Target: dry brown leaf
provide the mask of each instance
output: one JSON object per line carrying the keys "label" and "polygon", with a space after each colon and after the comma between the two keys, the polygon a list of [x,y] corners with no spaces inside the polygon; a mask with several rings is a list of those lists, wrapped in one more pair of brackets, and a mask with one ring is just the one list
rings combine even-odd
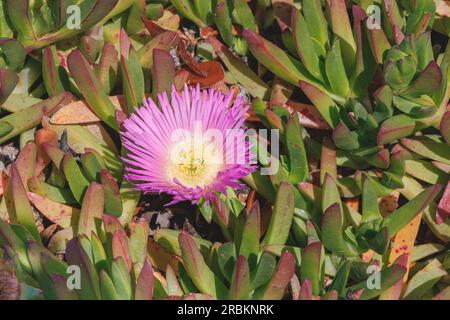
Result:
{"label": "dry brown leaf", "polygon": [[439,16],[442,16],[450,18],[450,1],[439,1],[437,5],[436,12]]}
{"label": "dry brown leaf", "polygon": [[[191,73],[189,78],[188,83],[192,85],[200,84],[202,88],[211,86],[223,80],[224,78],[224,71],[221,64],[215,61],[206,61],[198,64],[198,69],[195,73]],[[205,76],[198,76],[200,71]]]}
{"label": "dry brown leaf", "polygon": [[[50,122],[52,124],[58,125],[77,124],[93,123],[97,122],[101,122],[101,120],[90,108],[85,101],[81,100],[67,104],[60,109],[51,117]],[[117,110],[126,111],[126,100],[124,96],[111,96],[110,100]]]}
{"label": "dry brown leaf", "polygon": [[393,192],[379,199],[379,206],[380,212],[383,217],[385,217],[396,210],[398,207],[398,202],[400,194],[398,191],[393,191]]}
{"label": "dry brown leaf", "polygon": [[152,266],[160,270],[166,270],[168,263],[172,267],[176,274],[178,274],[178,264],[180,260],[179,258],[169,252],[163,247],[158,243],[151,238],[149,238],[147,246],[147,253],[150,260]]}
{"label": "dry brown leaf", "polygon": [[168,10],[164,10],[163,16],[154,22],[158,25],[158,26],[164,29],[172,31],[176,31],[179,29],[180,21],[180,16],[177,14],[175,14]]}

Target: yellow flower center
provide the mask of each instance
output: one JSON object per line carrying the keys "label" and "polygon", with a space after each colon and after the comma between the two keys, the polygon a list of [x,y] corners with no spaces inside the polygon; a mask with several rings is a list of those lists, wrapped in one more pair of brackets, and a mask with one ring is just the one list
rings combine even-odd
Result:
{"label": "yellow flower center", "polygon": [[209,185],[216,179],[217,175],[223,166],[222,151],[213,143],[209,143],[205,141],[200,142],[184,140],[178,143],[171,149],[167,169],[167,173],[171,182],[175,178],[181,183],[188,187],[194,188],[198,186],[203,187]]}

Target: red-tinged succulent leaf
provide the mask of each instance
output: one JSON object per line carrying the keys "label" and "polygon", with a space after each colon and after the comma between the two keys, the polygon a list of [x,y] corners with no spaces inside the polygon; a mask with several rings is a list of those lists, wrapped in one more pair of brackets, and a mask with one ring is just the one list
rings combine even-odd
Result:
{"label": "red-tinged succulent leaf", "polygon": [[450,164],[445,164],[441,162],[435,161],[431,161],[432,165],[442,171],[448,174],[450,174]]}
{"label": "red-tinged succulent leaf", "polygon": [[437,211],[436,222],[439,224],[444,222],[446,218],[450,217],[450,181],[447,185],[443,195],[438,205]]}
{"label": "red-tinged succulent leaf", "polygon": [[27,255],[27,249],[25,244],[21,238],[12,230],[11,226],[7,222],[0,218],[0,245],[3,247],[9,247],[13,250],[15,255],[17,255],[17,259],[24,271],[29,272],[27,273],[32,273],[32,269],[29,261]]}
{"label": "red-tinged succulent leaf", "polygon": [[[405,279],[403,278],[400,280],[390,288],[384,292],[380,295],[380,300],[399,300],[403,291]],[[407,254],[401,254],[393,263],[393,264],[397,264],[401,266],[402,266],[408,270],[409,268],[409,255]]]}
{"label": "red-tinged succulent leaf", "polygon": [[166,270],[166,275],[168,294],[170,296],[182,296],[184,293],[177,279],[177,277],[174,270],[171,266],[172,265],[168,264]]}
{"label": "red-tinged succulent leaf", "polygon": [[344,234],[343,217],[340,204],[336,203],[328,207],[324,212],[322,219],[321,231],[322,237],[322,241],[325,247],[329,250],[338,255],[342,255],[348,257],[356,256],[359,252],[355,246],[344,238]]}
{"label": "red-tinged succulent leaf", "polygon": [[383,8],[386,12],[387,17],[392,26],[395,25],[402,27],[404,22],[403,22],[399,7],[396,1],[392,0],[383,0],[384,4]]}
{"label": "red-tinged succulent leaf", "polygon": [[357,132],[352,132],[343,122],[339,122],[333,131],[332,135],[333,141],[337,147],[343,150],[356,150],[360,147],[359,141],[359,137]]}
{"label": "red-tinged succulent leaf", "polygon": [[382,226],[387,228],[390,235],[393,236],[412,220],[414,217],[426,209],[430,203],[434,201],[441,191],[442,189],[442,185],[436,185],[426,189],[418,195],[412,199],[400,208],[395,211],[384,219]]}
{"label": "red-tinged succulent leaf", "polygon": [[35,171],[37,154],[37,148],[35,142],[28,142],[24,147],[19,154],[15,160],[15,164],[23,183],[24,187],[28,192],[28,180],[35,175]]}
{"label": "red-tinged succulent leaf", "polygon": [[128,109],[129,113],[133,112],[133,110],[142,104],[145,96],[145,83],[144,74],[141,67],[138,55],[132,46],[128,37],[124,29],[121,29],[120,34],[120,54],[121,56],[120,63],[122,74],[122,83],[124,94],[127,99]]}
{"label": "red-tinged succulent leaf", "polygon": [[304,81],[300,81],[299,85],[301,89],[317,109],[325,120],[326,120],[329,126],[333,128],[338,124],[340,118],[338,106],[336,104],[327,94],[317,87],[308,83]]}
{"label": "red-tinged succulent leaf", "polygon": [[388,149],[385,148],[381,149],[372,155],[368,155],[365,159],[368,163],[375,167],[384,169],[388,169],[390,166],[390,152]]}
{"label": "red-tinged succulent leaf", "polygon": [[142,222],[131,222],[128,227],[130,231],[129,240],[129,245],[131,261],[140,268],[141,268],[146,259],[147,253],[147,248],[149,229],[149,225],[143,221]]}
{"label": "red-tinged succulent leaf", "polygon": [[417,129],[417,120],[414,119],[406,115],[402,114],[391,117],[384,121],[380,127],[377,138],[377,142],[379,146],[382,146],[400,139],[413,134]]}
{"label": "red-tinged succulent leaf", "polygon": [[170,264],[168,264],[166,270],[167,290],[168,295],[171,296],[177,296],[181,297],[184,294],[183,289],[181,289],[179,282],[178,284],[177,276],[175,272]]}
{"label": "red-tinged succulent leaf", "polygon": [[11,167],[10,176],[6,185],[5,192],[6,207],[8,208],[9,217],[12,222],[24,226],[31,234],[37,243],[41,244],[41,239],[36,225],[32,208],[28,200],[26,190],[22,182],[19,172],[14,162]]}
{"label": "red-tinged succulent leaf", "polygon": [[246,29],[242,32],[244,37],[247,41],[251,52],[258,60],[272,72],[279,77],[295,85],[297,85],[300,80],[310,82],[311,80],[307,70],[301,65],[301,63],[290,56],[278,47],[267,41],[256,33],[250,30]]}
{"label": "red-tinged succulent leaf", "polygon": [[179,242],[184,266],[190,278],[195,285],[201,292],[217,298],[222,299],[227,297],[227,291],[224,285],[213,273],[206,264],[196,244],[190,235],[182,231],[179,235]]}
{"label": "red-tinged succulent leaf", "polygon": [[368,32],[369,35],[370,45],[376,61],[379,64],[383,64],[384,60],[385,54],[391,47],[391,45],[383,29],[379,28],[370,28]]}
{"label": "red-tinged succulent leaf", "polygon": [[284,245],[289,235],[290,226],[291,226],[294,213],[294,191],[292,185],[282,181],[277,192],[273,210],[268,229],[262,243],[265,245]]}
{"label": "red-tinged succulent leaf", "polygon": [[43,266],[42,256],[44,247],[37,245],[34,241],[30,241],[27,246],[27,250],[28,258],[33,270],[33,274],[43,292],[46,299],[52,300],[56,299],[56,294],[55,289],[53,285],[50,280],[51,280],[49,275],[46,271]]}
{"label": "red-tinged succulent leaf", "polygon": [[321,242],[313,242],[303,249],[302,254],[302,263],[300,269],[300,280],[303,284],[308,278],[312,285],[312,291],[314,295],[318,295],[323,285],[324,270],[323,249]]}
{"label": "red-tinged succulent leaf", "polygon": [[322,185],[325,181],[325,178],[327,174],[336,179],[337,177],[336,149],[331,139],[327,137],[324,137],[322,144],[321,156],[320,167],[320,182]]}
{"label": "red-tinged succulent leaf", "polygon": [[259,202],[256,202],[252,207],[252,208],[247,216],[247,218],[242,234],[242,238],[240,242],[240,246],[238,248],[239,255],[245,257],[251,267],[253,267],[256,263],[257,258],[260,251],[260,211]]}
{"label": "red-tinged succulent leaf", "polygon": [[280,106],[288,103],[294,91],[294,86],[291,84],[283,80],[278,77],[275,77],[273,81],[271,86],[270,99],[270,105],[276,106]]}
{"label": "red-tinged succulent leaf", "polygon": [[42,145],[43,150],[44,150],[46,155],[47,155],[57,168],[60,168],[63,159],[65,154],[62,150],[58,148],[58,147],[48,143],[44,142]]}
{"label": "red-tinged succulent leaf", "polygon": [[79,216],[77,234],[80,235],[84,234],[90,236],[92,232],[99,234],[101,224],[102,220],[102,216],[104,208],[104,193],[103,186],[99,184],[95,183],[91,183],[84,194],[83,199],[81,210]]}
{"label": "red-tinged succulent leaf", "polygon": [[129,244],[128,239],[124,233],[119,230],[116,230],[113,234],[111,247],[112,245],[112,253],[114,258],[116,258],[121,257],[125,263],[128,271],[131,271],[132,265],[131,258],[129,250]]}
{"label": "red-tinged succulent leaf", "polygon": [[341,48],[343,53],[344,62],[348,71],[351,69],[355,60],[356,50],[356,43],[354,39],[349,17],[347,11],[345,0],[328,0],[327,4],[328,3],[330,15],[332,29],[334,34],[342,40],[341,44]]}
{"label": "red-tinged succulent leaf", "polygon": [[28,130],[33,128],[39,124],[44,116],[50,116],[63,106],[72,101],[73,97],[71,93],[67,92],[39,102],[29,107],[6,116],[1,119],[1,123],[7,123],[14,128],[6,134],[0,137],[0,144]]}
{"label": "red-tinged succulent leaf", "polygon": [[102,217],[103,225],[106,233],[112,234],[111,235],[111,236],[118,230],[126,236],[126,232],[125,232],[124,228],[118,219],[112,216],[103,214]]}
{"label": "red-tinged succulent leaf", "polygon": [[320,206],[320,199],[322,199],[322,189],[309,182],[300,182],[302,183],[298,184],[298,188],[302,195],[306,197],[307,199],[316,203],[317,202],[318,202]]}
{"label": "red-tinged succulent leaf", "polygon": [[253,297],[264,300],[278,300],[282,299],[285,293],[291,279],[294,274],[295,268],[295,258],[293,254],[288,251],[284,251],[281,256],[274,273],[271,279],[267,284],[256,291]]}
{"label": "red-tinged succulent leaf", "polygon": [[141,19],[146,29],[148,30],[152,37],[155,37],[167,31],[169,31],[160,26],[156,23],[149,19],[145,17],[141,17]]}
{"label": "red-tinged succulent leaf", "polygon": [[[151,238],[147,242],[147,256],[150,260],[151,264],[157,269],[162,270],[168,269],[169,264],[172,269],[173,267],[174,272],[178,272],[179,266],[178,264],[181,263],[181,259],[177,256],[173,254],[168,250],[158,243]],[[167,279],[167,273],[166,276]]]}
{"label": "red-tinged succulent leaf", "polygon": [[413,83],[408,87],[402,90],[402,94],[411,96],[415,97],[419,97],[426,94],[431,95],[437,90],[438,90],[442,81],[443,77],[441,69],[435,61],[431,61],[429,65],[421,72]]}
{"label": "red-tinged succulent leaf", "polygon": [[367,34],[365,31],[366,19],[367,17],[365,12],[360,6],[353,6],[352,11],[354,23],[354,30],[357,49],[356,54],[356,59],[354,69],[351,75],[351,83],[353,91],[359,95],[364,95],[367,88],[373,80],[376,68],[376,64],[369,46],[367,45],[368,41]]}
{"label": "red-tinged succulent leaf", "polygon": [[36,209],[44,215],[49,220],[63,228],[68,228],[73,225],[76,225],[78,218],[80,210],[70,206],[63,204],[55,202],[46,197],[37,194],[32,192],[28,192],[28,198]]}
{"label": "red-tinged succulent leaf", "polygon": [[132,297],[132,288],[131,277],[125,262],[122,257],[118,257],[113,260],[111,267],[111,277],[116,288],[119,299],[124,300],[130,300]]}
{"label": "red-tinged succulent leaf", "polygon": [[233,27],[231,18],[227,2],[224,0],[218,0],[214,12],[214,21],[221,36],[221,37],[227,45],[229,47],[233,47],[234,43],[234,37],[232,31]]}
{"label": "red-tinged succulent leaf", "polygon": [[35,176],[39,176],[45,168],[51,161],[49,157],[45,151],[43,145],[46,144],[56,147],[58,143],[58,138],[55,132],[51,130],[45,129],[38,129],[35,134],[35,141],[37,148],[37,156],[35,172]]}
{"label": "red-tinged succulent leaf", "polygon": [[118,55],[117,51],[115,47],[112,43],[105,43],[100,57],[99,62],[95,67],[94,71],[101,85],[104,89],[107,94],[113,90],[117,80],[118,68]]}
{"label": "red-tinged succulent leaf", "polygon": [[430,140],[424,140],[404,138],[405,139],[401,139],[401,144],[408,149],[421,156],[450,165],[450,146],[446,144]]}
{"label": "red-tinged succulent leaf", "polygon": [[116,129],[116,125],[114,117],[115,112],[115,108],[109,99],[104,89],[95,74],[92,68],[79,50],[76,49],[71,52],[67,59],[68,67],[72,76],[84,97],[86,101],[97,116],[107,123],[111,128]]}
{"label": "red-tinged succulent leaf", "polygon": [[57,300],[77,300],[79,299],[78,295],[67,287],[67,279],[63,276],[59,274],[51,274],[51,279],[54,285]]}
{"label": "red-tinged succulent leaf", "polygon": [[152,82],[152,94],[155,101],[158,94],[165,92],[170,97],[171,87],[174,82],[175,76],[175,63],[172,57],[168,51],[155,48],[153,51],[153,59]]}
{"label": "red-tinged succulent leaf", "polygon": [[313,300],[312,285],[312,283],[310,279],[307,278],[302,282],[299,296],[299,300]]}
{"label": "red-tinged succulent leaf", "polygon": [[136,300],[153,300],[153,269],[148,259],[146,259],[143,266],[138,278],[135,290],[135,296],[134,296]]}
{"label": "red-tinged succulent leaf", "polygon": [[176,32],[171,31],[167,31],[155,37],[150,41],[146,45],[139,49],[137,53],[140,61],[141,66],[145,69],[151,70],[153,63],[153,50],[157,48],[160,49],[169,51],[180,43],[180,38]]}
{"label": "red-tinged succulent leaf", "polygon": [[2,105],[5,101],[13,91],[19,81],[19,78],[17,74],[13,71],[8,69],[0,68],[0,102]]}
{"label": "red-tinged succulent leaf", "polygon": [[280,130],[281,133],[283,133],[284,129],[283,123],[281,117],[276,113],[271,110],[272,109],[267,108],[265,109],[264,110],[264,114],[266,118],[270,125],[276,129]]}
{"label": "red-tinged succulent leaf", "polygon": [[81,290],[74,290],[79,295],[81,299],[92,300],[100,299],[99,279],[96,271],[88,255],[84,250],[81,245],[79,237],[75,237],[70,240],[67,244],[66,252],[65,257],[69,265],[75,265],[79,267],[81,272],[80,276],[81,286]]}
{"label": "red-tinged succulent leaf", "polygon": [[252,96],[263,99],[267,95],[268,87],[266,83],[241,60],[233,55],[230,50],[214,37],[209,37],[208,40],[212,46],[215,52],[230,72],[235,78]]}
{"label": "red-tinged succulent leaf", "polygon": [[448,273],[444,267],[438,259],[433,259],[422,269],[416,272],[410,280],[406,286],[403,296],[404,299],[414,299],[412,300],[420,299],[425,294],[443,277],[448,275]]}
{"label": "red-tinged succulent leaf", "polygon": [[440,130],[443,137],[449,146],[450,146],[450,110],[446,112],[443,117],[440,124]]}
{"label": "red-tinged succulent leaf", "polygon": [[178,91],[182,91],[184,87],[187,83],[188,79],[191,74],[186,68],[183,68],[176,71],[174,82],[174,85],[177,90]]}
{"label": "red-tinged succulent leaf", "polygon": [[237,259],[230,286],[230,298],[233,300],[245,300],[250,298],[250,290],[251,292],[250,283],[250,273],[249,266],[245,257],[240,255]]}
{"label": "red-tinged succulent leaf", "polygon": [[394,285],[403,278],[406,272],[406,268],[398,264],[394,264],[381,271],[374,271],[377,272],[381,272],[379,275],[380,283],[379,287],[375,286],[373,289],[368,288],[370,282],[366,280],[348,289],[355,293],[359,290],[363,290],[358,292],[359,299],[363,300],[367,300],[375,298]]}
{"label": "red-tinged succulent leaf", "polygon": [[92,64],[96,62],[103,45],[103,40],[99,40],[97,37],[95,38],[92,36],[88,35],[84,35],[80,38],[78,47],[90,64]]}
{"label": "red-tinged succulent leaf", "polygon": [[218,224],[225,230],[229,228],[230,218],[230,211],[231,211],[229,207],[225,202],[224,200],[219,197],[217,197],[211,201],[214,209],[213,213],[214,215],[213,217]]}
{"label": "red-tinged succulent leaf", "polygon": [[122,202],[119,187],[116,181],[107,169],[101,170],[100,178],[104,188],[105,213],[116,217],[120,217],[122,213]]}
{"label": "red-tinged succulent leaf", "polygon": [[60,94],[64,92],[64,88],[61,81],[59,73],[59,62],[56,51],[56,47],[52,46],[48,46],[43,49],[42,62],[42,75],[47,92],[50,96],[54,96]]}
{"label": "red-tinged succulent leaf", "polygon": [[[286,102],[287,109],[291,112],[297,112],[299,117],[300,123],[303,127],[315,129],[328,130],[331,128],[315,107],[309,104],[306,104],[290,100]],[[273,105],[273,100],[272,103]]]}

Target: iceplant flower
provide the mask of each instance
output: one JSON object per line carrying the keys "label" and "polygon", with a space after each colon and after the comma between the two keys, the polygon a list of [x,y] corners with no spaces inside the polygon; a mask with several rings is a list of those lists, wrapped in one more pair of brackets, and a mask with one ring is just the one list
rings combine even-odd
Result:
{"label": "iceplant flower", "polygon": [[225,192],[227,187],[238,188],[243,185],[238,181],[255,169],[254,155],[250,150],[251,145],[244,123],[248,106],[244,106],[242,98],[238,97],[230,107],[233,97],[233,92],[226,95],[216,90],[202,90],[198,87],[190,89],[186,86],[180,95],[173,86],[170,101],[166,93],[158,95],[158,105],[150,98],[124,122],[121,134],[123,145],[127,150],[125,176],[136,188],[146,193],[166,193],[173,196],[173,200],[170,204],[186,200],[196,203],[201,199],[208,201],[218,192]]}

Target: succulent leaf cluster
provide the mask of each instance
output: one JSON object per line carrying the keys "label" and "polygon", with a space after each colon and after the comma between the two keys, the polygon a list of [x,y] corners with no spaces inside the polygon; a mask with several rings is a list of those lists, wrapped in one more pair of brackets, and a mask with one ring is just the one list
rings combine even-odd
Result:
{"label": "succulent leaf cluster", "polygon": [[[450,237],[450,109],[449,63],[450,9],[448,0],[100,0],[54,1],[7,0],[0,3],[0,273],[6,281],[0,284],[0,299],[84,299],[88,300],[215,299],[251,300],[268,299],[316,300],[357,299],[449,299]],[[253,170],[239,182],[210,191],[208,199],[176,204],[163,191],[142,193],[138,185],[155,181],[129,181],[126,174],[134,171],[144,178],[147,174],[132,164],[148,163],[149,150],[142,147],[148,142],[160,150],[158,137],[168,136],[168,125],[195,118],[175,111],[174,104],[191,103],[188,87],[196,87],[196,102],[207,96],[212,107],[220,90],[238,120],[257,132],[251,147],[258,159]],[[166,211],[188,218],[181,226],[174,219],[159,226],[154,220]],[[150,108],[154,127],[144,126],[142,108]],[[137,130],[125,135],[130,118]],[[234,101],[245,102],[242,108],[232,108]],[[176,196],[178,181],[169,180]],[[202,119],[208,119],[207,111],[200,110]],[[201,194],[203,185],[191,188]]]}

